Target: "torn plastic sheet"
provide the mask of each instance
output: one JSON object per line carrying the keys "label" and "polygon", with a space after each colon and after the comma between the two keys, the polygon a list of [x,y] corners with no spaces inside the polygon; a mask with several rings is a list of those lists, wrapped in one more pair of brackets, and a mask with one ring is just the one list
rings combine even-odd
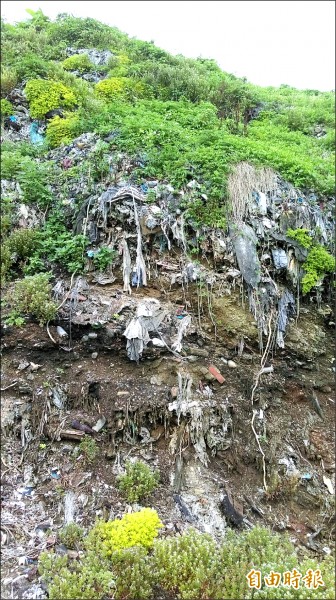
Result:
{"label": "torn plastic sheet", "polygon": [[144,349],[150,340],[149,332],[156,331],[167,313],[161,309],[160,303],[155,299],[149,299],[138,305],[136,315],[129,323],[123,335],[127,338],[127,346],[126,344],[127,354],[129,359],[138,363]]}
{"label": "torn plastic sheet", "polygon": [[289,317],[295,314],[296,311],[294,295],[286,289],[285,290],[280,299],[278,306],[278,323],[277,340],[277,344],[280,348],[284,348],[284,335],[288,323]]}
{"label": "torn plastic sheet", "polygon": [[256,249],[257,239],[255,234],[252,228],[241,222],[239,232],[230,231],[240,271],[241,271],[243,278],[246,282],[248,284],[255,289],[260,281],[261,273],[260,264]]}
{"label": "torn plastic sheet", "polygon": [[141,229],[137,210],[134,197],[133,198],[134,214],[137,231],[137,248],[136,265],[137,283],[137,287],[139,287],[140,283],[145,286],[147,285],[147,280],[146,269],[144,260],[142,252],[142,240]]}
{"label": "torn plastic sheet", "polygon": [[128,245],[125,237],[124,237],[122,242],[123,260],[123,282],[124,284],[123,291],[128,293],[131,294],[130,280],[131,270],[131,260]]}
{"label": "torn plastic sheet", "polygon": [[276,269],[280,269],[287,268],[288,264],[287,255],[284,249],[278,248],[274,249],[272,249],[272,254],[274,265]]}
{"label": "torn plastic sheet", "polygon": [[181,352],[182,348],[182,339],[191,323],[191,316],[187,314],[179,323],[178,328],[178,332],[175,340],[173,344],[172,345],[172,349],[178,352]]}
{"label": "torn plastic sheet", "polygon": [[184,251],[186,251],[187,247],[184,229],[184,218],[182,213],[175,221],[171,226],[171,230],[173,234],[174,239],[175,239],[182,244]]}

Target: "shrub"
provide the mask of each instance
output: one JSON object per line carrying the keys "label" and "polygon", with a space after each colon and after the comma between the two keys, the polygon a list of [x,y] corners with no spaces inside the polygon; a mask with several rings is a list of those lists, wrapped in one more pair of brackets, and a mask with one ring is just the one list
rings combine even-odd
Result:
{"label": "shrub", "polygon": [[11,67],[1,66],[1,78],[0,82],[1,88],[1,97],[4,97],[10,94],[16,86],[18,82],[17,72]]}
{"label": "shrub", "polygon": [[87,463],[92,463],[98,455],[99,454],[99,450],[97,444],[95,440],[87,436],[86,435],[80,443],[79,448],[81,454],[82,452]]}
{"label": "shrub", "polygon": [[72,549],[76,549],[80,545],[83,540],[84,536],[84,530],[77,523],[71,522],[64,527],[59,533],[59,538],[61,542],[68,548]]}
{"label": "shrub", "polygon": [[6,99],[1,99],[0,104],[0,110],[1,118],[6,117],[4,116],[12,115],[14,110],[14,108],[11,102],[10,102]]}
{"label": "shrub", "polygon": [[335,259],[323,246],[317,245],[311,249],[303,266],[306,272],[302,280],[302,290],[304,294],[308,293],[311,289],[317,285],[318,281],[324,278],[327,273],[333,273],[335,269]]}
{"label": "shrub", "polygon": [[74,71],[78,71],[81,73],[86,73],[94,69],[95,65],[91,62],[87,54],[83,53],[84,54],[80,54],[74,55],[69,57],[63,61],[62,65],[65,70]]}
{"label": "shrub", "polygon": [[6,299],[13,311],[22,316],[29,315],[38,319],[41,325],[52,319],[56,316],[57,305],[51,299],[51,286],[49,283],[50,274],[44,273],[32,276],[28,276],[21,280],[15,282],[13,293],[7,295]]}
{"label": "shrub", "polygon": [[99,249],[99,251],[94,255],[93,259],[93,263],[95,267],[101,271],[102,271],[106,270],[109,265],[113,262],[117,255],[116,251],[106,247],[103,247]]}
{"label": "shrub", "polygon": [[133,463],[130,462],[126,463],[126,474],[118,476],[118,486],[120,490],[126,497],[129,502],[137,502],[149,496],[158,485],[159,477],[158,472],[152,472],[150,468],[146,464],[141,461]]}
{"label": "shrub", "polygon": [[151,548],[155,539],[158,535],[159,529],[163,527],[156,511],[149,508],[144,508],[138,512],[127,514],[121,519],[106,522],[102,521],[98,521],[89,534],[86,541],[86,548],[93,550],[104,558],[112,558],[115,552],[135,546],[141,546],[147,549]]}
{"label": "shrub", "polygon": [[30,53],[20,58],[20,59],[16,64],[16,70],[18,78],[21,81],[27,79],[47,78],[49,69],[49,63],[36,54]]}
{"label": "shrub", "polygon": [[312,245],[313,241],[307,229],[298,229],[294,230],[292,229],[288,229],[286,233],[287,237],[296,241],[302,246],[305,248],[310,248]]}
{"label": "shrub", "polygon": [[11,233],[3,243],[1,249],[1,273],[3,278],[5,278],[9,271],[12,265],[17,264],[23,268],[27,259],[33,255],[39,234],[36,230],[28,229],[21,229]]}
{"label": "shrub", "polygon": [[129,78],[123,77],[113,77],[100,81],[95,86],[95,94],[100,98],[110,101],[118,99],[134,99],[143,97],[145,94],[145,87],[141,82],[137,82]]}
{"label": "shrub", "polygon": [[58,108],[72,108],[76,103],[76,97],[72,90],[65,86],[63,83],[49,80],[35,79],[30,79],[25,88],[25,93],[30,104],[30,111],[33,118],[43,118],[48,111]]}
{"label": "shrub", "polygon": [[46,139],[52,149],[63,144],[68,144],[76,135],[76,126],[78,123],[78,118],[74,115],[67,115],[67,118],[61,118],[58,116],[53,117],[49,122],[47,126],[46,133]]}

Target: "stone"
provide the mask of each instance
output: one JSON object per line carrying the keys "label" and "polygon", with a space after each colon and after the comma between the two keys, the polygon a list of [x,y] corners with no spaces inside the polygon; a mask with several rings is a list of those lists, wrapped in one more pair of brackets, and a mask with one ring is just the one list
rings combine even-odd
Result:
{"label": "stone", "polygon": [[92,359],[97,359],[98,355],[98,353],[97,352],[93,352],[91,355]]}
{"label": "stone", "polygon": [[233,361],[232,360],[228,360],[228,363],[227,364],[229,368],[237,368],[237,364]]}

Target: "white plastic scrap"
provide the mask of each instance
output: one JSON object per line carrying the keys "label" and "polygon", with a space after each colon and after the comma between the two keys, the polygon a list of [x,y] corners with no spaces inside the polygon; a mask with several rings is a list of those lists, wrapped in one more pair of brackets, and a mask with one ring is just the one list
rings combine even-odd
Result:
{"label": "white plastic scrap", "polygon": [[133,196],[134,215],[137,231],[137,245],[136,268],[137,278],[138,284],[137,282],[137,287],[139,287],[141,281],[144,286],[148,285],[147,284],[147,280],[146,269],[144,260],[142,252],[142,240],[141,229],[137,210],[134,198]]}
{"label": "white plastic scrap", "polygon": [[178,332],[175,340],[173,344],[172,345],[172,349],[180,353],[182,349],[182,339],[191,323],[191,316],[187,314],[180,322],[178,328]]}
{"label": "white plastic scrap", "polygon": [[73,492],[72,491],[68,491],[65,496],[64,501],[64,517],[65,523],[66,525],[74,521],[75,505],[75,496]]}
{"label": "white plastic scrap", "polygon": [[149,299],[138,304],[136,316],[129,323],[123,335],[127,338],[127,344],[126,348],[129,359],[138,362],[140,357],[150,338],[148,333],[152,331],[157,331],[160,324],[166,315],[166,312],[162,310],[159,301],[155,299]]}
{"label": "white plastic scrap", "polygon": [[128,293],[131,294],[130,280],[131,270],[131,260],[128,245],[125,237],[124,236],[122,244],[123,256],[123,280],[124,284],[123,291]]}

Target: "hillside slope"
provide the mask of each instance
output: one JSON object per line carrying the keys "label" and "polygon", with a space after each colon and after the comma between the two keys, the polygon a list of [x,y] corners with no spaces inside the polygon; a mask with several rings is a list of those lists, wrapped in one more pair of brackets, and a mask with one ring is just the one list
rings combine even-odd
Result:
{"label": "hillside slope", "polygon": [[[1,106],[1,170],[2,404],[3,465],[2,487],[4,580],[2,597],[29,598],[138,598],[183,599],[311,597],[311,586],[268,588],[263,581],[260,590],[249,588],[245,577],[252,566],[266,575],[271,571],[320,569],[325,581],[314,590],[315,598],[334,598],[332,553],[335,476],[334,445],[333,347],[334,311],[334,93],[258,87],[221,71],[214,61],[173,56],[149,43],[134,39],[95,20],[61,15],[53,23],[38,10],[29,21],[12,26],[2,22]],[[154,541],[159,526],[151,513],[141,513],[138,528],[128,530],[127,544],[114,519],[152,505],[163,523],[159,539]],[[145,473],[142,489],[134,474],[119,484],[129,461]],[[98,517],[104,520],[84,541],[74,522],[88,533]],[[160,476],[151,488],[153,470]]]}

